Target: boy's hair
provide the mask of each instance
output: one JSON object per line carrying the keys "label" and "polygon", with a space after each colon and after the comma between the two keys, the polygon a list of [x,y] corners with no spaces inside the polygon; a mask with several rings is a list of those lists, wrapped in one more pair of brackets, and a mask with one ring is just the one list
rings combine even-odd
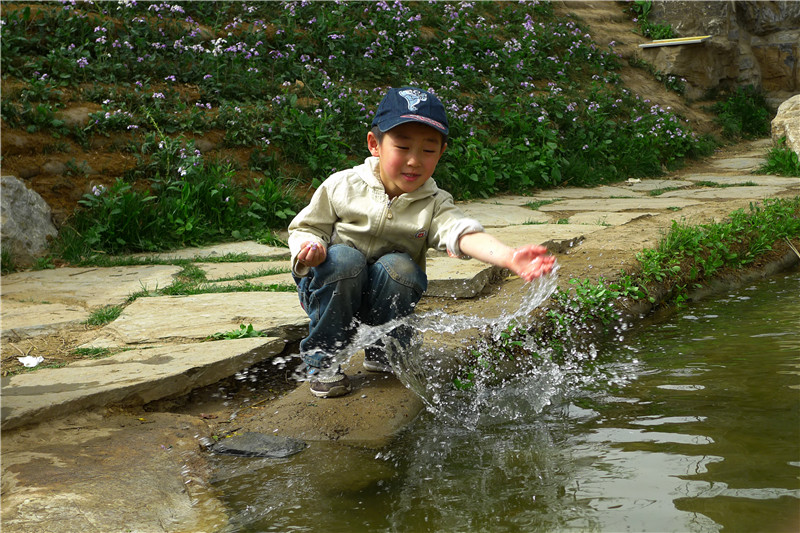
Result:
{"label": "boy's hair", "polygon": [[[379,144],[381,143],[385,132],[382,132],[378,126],[373,126],[371,131]],[[439,131],[442,140],[441,145],[443,147],[447,142],[449,136],[442,134]]]}

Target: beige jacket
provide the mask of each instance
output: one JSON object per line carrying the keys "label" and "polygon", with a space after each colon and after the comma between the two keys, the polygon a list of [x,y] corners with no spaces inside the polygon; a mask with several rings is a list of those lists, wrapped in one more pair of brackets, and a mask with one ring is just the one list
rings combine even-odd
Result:
{"label": "beige jacket", "polygon": [[447,250],[452,256],[462,256],[458,243],[461,236],[467,233],[482,232],[483,228],[478,221],[468,218],[456,207],[450,194],[438,188],[434,180],[430,179],[415,192],[402,194],[390,202],[379,177],[378,157],[368,157],[364,163],[353,168],[333,174],[317,189],[308,205],[291,222],[289,228],[289,243],[292,259],[292,272],[298,276],[308,275],[309,268],[298,263],[296,258],[304,242],[311,241],[327,247],[333,244],[345,244],[360,250],[371,263],[389,252],[400,251],[407,252],[424,271],[427,249]]}

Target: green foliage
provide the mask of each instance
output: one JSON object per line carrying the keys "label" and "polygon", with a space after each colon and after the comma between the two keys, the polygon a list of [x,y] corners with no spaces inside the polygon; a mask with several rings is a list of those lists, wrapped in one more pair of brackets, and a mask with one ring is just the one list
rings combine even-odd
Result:
{"label": "green foliage", "polygon": [[0,250],[0,265],[2,274],[8,274],[17,271],[17,266],[12,253],[5,245]]}
{"label": "green foliage", "polygon": [[[651,303],[683,305],[687,301],[688,289],[699,287],[728,268],[740,268],[752,263],[759,257],[772,250],[776,242],[800,238],[800,198],[766,200],[761,204],[751,203],[749,211],[737,210],[725,222],[694,226],[675,221],[656,248],[644,250],[637,255],[638,265],[630,273],[623,272],[616,281],[570,279],[571,290],[556,289],[535,328],[528,329],[514,322],[500,333],[484,335],[477,347],[468,353],[453,384],[456,389],[471,389],[479,382],[488,382],[513,368],[516,361],[544,356],[559,364],[563,362],[563,357],[579,345],[581,336],[591,337],[611,333],[620,319],[624,302],[647,298]],[[656,300],[652,289],[670,287],[670,292]],[[582,363],[591,366],[592,361]]]}
{"label": "green foliage", "polygon": [[762,92],[751,86],[739,87],[725,99],[713,105],[712,109],[717,115],[716,121],[721,125],[724,136],[730,138],[756,138],[768,135],[770,128],[770,121],[771,113]]}
{"label": "green foliage", "polygon": [[97,309],[92,312],[86,322],[88,325],[95,326],[99,326],[107,324],[117,319],[120,315],[122,311],[122,306],[106,306]]}
{"label": "green foliage", "polygon": [[751,203],[749,211],[739,210],[732,213],[726,222],[695,226],[675,221],[669,231],[654,249],[646,249],[636,255],[639,263],[637,276],[642,287],[650,285],[669,283],[678,288],[675,297],[685,291],[687,283],[697,288],[705,280],[710,279],[726,268],[741,268],[752,263],[761,255],[770,251],[777,240],[797,238],[800,233],[800,196],[793,199],[767,199],[761,204]]}
{"label": "green foliage", "polygon": [[782,137],[770,150],[767,156],[766,161],[758,170],[757,173],[762,174],[773,174],[783,176],[800,177],[800,159],[796,153],[786,145],[786,138]]}
{"label": "green foliage", "polygon": [[[110,253],[157,250],[224,239],[272,238],[270,229],[283,228],[299,207],[293,193],[295,187],[316,187],[334,171],[350,167],[367,155],[364,141],[373,113],[387,86],[418,85],[437,93],[449,112],[451,131],[449,146],[437,169],[436,180],[459,199],[567,185],[588,186],[624,178],[655,175],[703,152],[704,143],[681,118],[620,86],[618,55],[598,47],[575,19],[557,16],[550,2],[405,3],[363,2],[229,2],[164,4],[102,1],[71,4],[4,2],[0,44],[0,69],[24,86],[2,102],[2,117],[6,126],[68,137],[87,149],[97,135],[124,141],[138,163],[120,181],[98,196],[88,194],[61,240],[60,249],[71,262]],[[187,137],[223,130],[222,146],[251,151],[246,172],[225,161],[205,161]],[[67,129],[55,113],[75,94],[101,107],[84,128]]]}
{"label": "green foliage", "polygon": [[107,357],[111,355],[111,350],[107,348],[77,348],[72,351],[72,355],[94,359],[98,359]]}
{"label": "green foliage", "polygon": [[678,35],[669,24],[658,24],[650,22],[648,18],[652,9],[652,0],[635,0],[630,6],[630,10],[634,17],[634,21],[638,24],[641,34],[646,37],[649,37],[655,40],[676,38]]}
{"label": "green foliage", "polygon": [[79,201],[81,206],[60,233],[56,248],[63,258],[76,263],[96,255],[159,250],[235,238],[240,239],[287,222],[298,202],[268,179],[257,181],[254,188],[245,189],[233,180],[234,171],[228,162],[205,161],[192,142],[184,142],[182,138],[166,138],[156,143],[153,139],[144,147],[152,152],[151,157],[137,167],[140,174],[149,180],[151,187],[138,187],[120,178],[109,188],[96,186]]}
{"label": "green foliage", "polygon": [[225,332],[217,332],[209,337],[214,340],[235,339],[258,337],[264,337],[269,335],[266,332],[254,329],[252,324],[245,325],[241,324],[238,329]]}

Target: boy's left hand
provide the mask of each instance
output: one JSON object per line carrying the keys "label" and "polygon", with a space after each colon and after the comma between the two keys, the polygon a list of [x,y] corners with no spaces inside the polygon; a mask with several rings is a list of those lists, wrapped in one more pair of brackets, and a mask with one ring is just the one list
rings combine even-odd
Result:
{"label": "boy's left hand", "polygon": [[509,267],[516,274],[527,282],[529,282],[536,278],[551,272],[555,263],[555,257],[549,254],[546,247],[535,245],[527,245],[514,249],[511,259]]}

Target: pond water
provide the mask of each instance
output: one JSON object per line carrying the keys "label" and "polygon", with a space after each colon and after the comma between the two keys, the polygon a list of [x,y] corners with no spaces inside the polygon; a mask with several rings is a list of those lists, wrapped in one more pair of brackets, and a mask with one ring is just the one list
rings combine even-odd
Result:
{"label": "pond water", "polygon": [[[612,379],[546,379],[532,374],[508,387],[509,399],[495,391],[488,406],[484,397],[480,407],[490,414],[461,425],[433,408],[424,413],[388,447],[379,450],[338,444],[314,443],[303,453],[281,460],[219,457],[215,486],[224,494],[233,516],[228,531],[400,531],[404,532],[523,531],[731,531],[800,532],[800,274],[793,271],[684,308],[660,323],[638,326],[595,348],[594,359]],[[520,402],[519,397],[534,397],[546,388],[543,400]]]}

